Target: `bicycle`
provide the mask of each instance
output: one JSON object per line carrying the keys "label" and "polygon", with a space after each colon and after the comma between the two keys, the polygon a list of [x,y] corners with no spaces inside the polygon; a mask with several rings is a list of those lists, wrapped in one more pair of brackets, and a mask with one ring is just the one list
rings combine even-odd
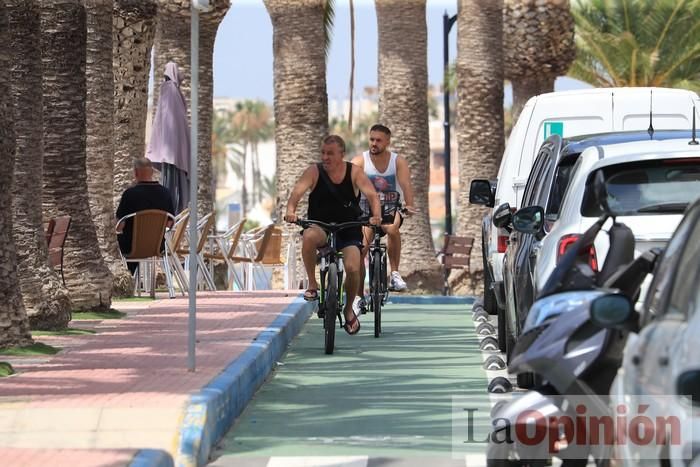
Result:
{"label": "bicycle", "polygon": [[[370,292],[369,296],[370,310],[373,314],[374,322],[374,337],[377,338],[381,336],[381,309],[388,299],[389,291],[387,284],[387,246],[380,241],[384,234],[380,226],[371,226],[373,230],[373,238],[369,245],[369,278]],[[400,194],[395,191],[378,192],[380,200],[382,212],[382,223],[393,223],[396,212],[406,212],[406,210],[400,207]],[[363,199],[362,207],[365,213],[369,212],[369,207],[365,199]]]}
{"label": "bicycle", "polygon": [[370,225],[366,220],[354,221],[339,223],[325,223],[320,221],[305,219],[299,219],[294,223],[305,229],[315,224],[328,234],[327,244],[319,249],[320,266],[319,316],[324,318],[324,334],[325,354],[332,354],[334,349],[335,329],[335,321],[339,320],[340,328],[344,327],[344,316],[343,311],[344,307],[343,280],[343,256],[342,251],[336,251],[336,235],[338,231],[353,227]]}

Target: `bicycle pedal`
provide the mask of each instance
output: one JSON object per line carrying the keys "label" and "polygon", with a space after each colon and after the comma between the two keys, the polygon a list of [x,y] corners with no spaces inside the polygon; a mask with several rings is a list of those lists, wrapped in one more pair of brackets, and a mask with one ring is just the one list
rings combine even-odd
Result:
{"label": "bicycle pedal", "polygon": [[325,310],[319,308],[317,312],[317,316],[322,319],[325,318]]}

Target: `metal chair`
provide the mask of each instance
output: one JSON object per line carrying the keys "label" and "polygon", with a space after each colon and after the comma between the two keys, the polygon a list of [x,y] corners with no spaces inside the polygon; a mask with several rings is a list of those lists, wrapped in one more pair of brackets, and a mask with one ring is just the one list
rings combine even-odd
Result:
{"label": "metal chair", "polygon": [[233,290],[235,285],[242,291],[245,287],[245,276],[242,281],[238,276],[235,267],[237,263],[247,263],[252,262],[250,258],[236,254],[242,244],[240,241],[242,235],[246,220],[245,218],[232,226],[224,233],[220,235],[210,235],[210,240],[215,241],[211,250],[204,252],[204,258],[210,260],[210,265],[215,262],[222,262],[226,263],[228,271],[228,289]]}
{"label": "metal chair", "polygon": [[169,212],[152,209],[141,211],[125,216],[118,221],[118,225],[132,219],[131,251],[122,257],[125,263],[138,262],[138,267],[135,274],[135,286],[134,293],[140,296],[141,286],[150,293],[151,297],[155,297],[155,286],[156,262],[162,260],[163,268],[170,297],[174,297],[174,292],[169,261],[167,257],[168,251],[164,240],[167,223],[176,219]]}

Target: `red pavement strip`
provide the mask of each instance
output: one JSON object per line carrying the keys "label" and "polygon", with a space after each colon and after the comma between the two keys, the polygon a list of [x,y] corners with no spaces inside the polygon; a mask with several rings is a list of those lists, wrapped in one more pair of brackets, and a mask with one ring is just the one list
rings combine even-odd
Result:
{"label": "red pavement strip", "polygon": [[[30,359],[3,357],[13,363],[18,375],[0,380],[0,456],[3,466],[99,466],[103,465],[168,466],[157,450],[168,452],[178,465],[202,464],[202,452],[206,453],[217,440],[211,438],[211,429],[201,431],[202,439],[190,440],[200,452],[191,453],[193,457],[182,457],[182,433],[192,408],[190,396],[197,395],[224,370],[236,367],[236,359],[249,348],[256,337],[263,337],[262,342],[277,339],[276,346],[283,349],[299,330],[300,324],[311,314],[311,306],[300,299],[297,291],[262,291],[258,292],[199,292],[197,298],[197,325],[196,372],[187,372],[187,332],[188,298],[165,299],[152,302],[121,302],[114,307],[128,313],[122,320],[105,320],[93,325],[98,334],[63,337],[37,337],[38,341],[65,348],[53,357]],[[281,330],[278,323],[288,323],[291,315],[298,325]],[[70,326],[78,328],[90,327],[89,322],[75,321]],[[168,426],[158,425],[158,414],[165,419]],[[268,345],[263,349],[251,349],[252,353],[266,351]]]}

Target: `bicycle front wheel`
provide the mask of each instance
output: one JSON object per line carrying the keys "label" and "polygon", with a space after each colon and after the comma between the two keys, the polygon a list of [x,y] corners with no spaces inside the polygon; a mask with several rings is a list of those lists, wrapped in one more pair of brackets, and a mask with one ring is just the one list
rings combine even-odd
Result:
{"label": "bicycle front wheel", "polygon": [[324,326],[325,342],[325,354],[332,354],[334,350],[335,328],[335,323],[338,312],[339,297],[338,288],[338,272],[336,263],[330,263],[328,271],[328,284],[326,289]]}
{"label": "bicycle front wheel", "polygon": [[371,292],[372,312],[374,316],[374,335],[376,339],[381,335],[381,310],[383,295],[382,297],[381,262],[381,251],[375,251],[373,255],[372,267],[373,271],[373,276],[371,286]]}

